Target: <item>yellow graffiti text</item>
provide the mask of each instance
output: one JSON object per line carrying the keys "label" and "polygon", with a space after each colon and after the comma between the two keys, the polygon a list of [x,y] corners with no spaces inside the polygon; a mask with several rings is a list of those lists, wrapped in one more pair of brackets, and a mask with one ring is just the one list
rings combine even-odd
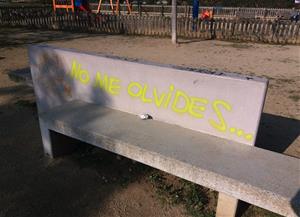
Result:
{"label": "yellow graffiti text", "polygon": [[173,84],[170,85],[167,92],[163,92],[159,93],[156,87],[154,87],[152,92],[147,84],[141,84],[138,82],[130,82],[127,88],[128,94],[132,97],[140,100],[144,103],[154,103],[157,108],[171,108],[174,113],[181,114],[187,113],[196,118],[202,118],[204,117],[203,113],[206,109],[206,105],[208,104],[208,100],[203,98],[189,96],[187,93],[181,90],[176,90]]}
{"label": "yellow graffiti text", "polygon": [[112,95],[118,95],[120,92],[121,87],[120,82],[121,82],[120,79],[117,78],[112,76],[109,76],[106,74],[105,73],[103,74],[97,71],[95,80],[94,84],[94,87],[99,88],[103,90]]}
{"label": "yellow graffiti text", "polygon": [[81,64],[77,63],[76,59],[75,61],[74,59],[72,63],[71,77],[72,77],[77,80],[81,82],[83,84],[88,84],[90,80],[90,76],[88,71],[81,68]]}
{"label": "yellow graffiti text", "polygon": [[215,100],[212,104],[213,111],[215,112],[218,119],[218,122],[212,119],[209,119],[209,122],[211,126],[215,128],[215,129],[219,131],[224,132],[227,130],[227,125],[225,120],[221,111],[222,106],[224,110],[231,111],[232,109],[230,104],[222,100]]}

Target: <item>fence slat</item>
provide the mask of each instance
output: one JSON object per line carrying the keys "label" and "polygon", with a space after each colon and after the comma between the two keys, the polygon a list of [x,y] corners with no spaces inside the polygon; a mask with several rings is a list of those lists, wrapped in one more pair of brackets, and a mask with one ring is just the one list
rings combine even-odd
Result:
{"label": "fence slat", "polygon": [[[0,7],[0,25],[32,27],[45,29],[68,30],[83,32],[99,32],[112,34],[123,33],[133,35],[170,36],[171,32],[171,19],[167,16],[140,16],[135,14],[129,15],[103,14],[75,13],[65,12],[53,13],[50,9],[42,8],[44,9],[13,7],[14,8],[4,7]],[[193,20],[188,16],[179,16],[177,26],[178,36],[186,38],[213,39],[214,38],[224,40],[234,40],[260,42],[286,44],[300,44],[300,23],[293,23],[289,21],[270,20],[236,19],[216,19],[213,21],[202,21],[199,19]],[[217,9],[213,11],[217,14],[221,13],[230,15],[242,13],[255,13],[255,16],[269,16],[272,10],[256,11],[253,9],[230,9]],[[283,9],[283,13],[287,13]]]}

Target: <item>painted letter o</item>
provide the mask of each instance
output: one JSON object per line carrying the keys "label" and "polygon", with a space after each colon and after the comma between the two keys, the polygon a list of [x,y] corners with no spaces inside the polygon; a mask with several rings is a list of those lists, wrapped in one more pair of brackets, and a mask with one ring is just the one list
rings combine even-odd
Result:
{"label": "painted letter o", "polygon": [[[137,97],[141,96],[141,95],[143,91],[143,89],[142,85],[137,82],[131,82],[128,86],[127,91],[129,95],[133,97]],[[137,87],[137,90],[139,91],[135,92],[131,89],[135,87]]]}

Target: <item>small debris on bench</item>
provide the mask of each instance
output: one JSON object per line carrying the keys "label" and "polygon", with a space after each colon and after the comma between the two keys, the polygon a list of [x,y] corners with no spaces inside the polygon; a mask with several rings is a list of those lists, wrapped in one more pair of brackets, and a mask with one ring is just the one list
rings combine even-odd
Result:
{"label": "small debris on bench", "polygon": [[139,116],[142,120],[153,119],[151,115],[147,114],[140,114]]}

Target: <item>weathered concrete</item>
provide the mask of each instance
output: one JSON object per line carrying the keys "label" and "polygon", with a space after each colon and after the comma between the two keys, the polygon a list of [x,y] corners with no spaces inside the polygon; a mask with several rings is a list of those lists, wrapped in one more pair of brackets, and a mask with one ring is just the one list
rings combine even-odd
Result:
{"label": "weathered concrete", "polygon": [[254,147],[245,145],[225,139],[215,137],[177,126],[153,120],[140,120],[138,116],[92,104],[78,101],[73,101],[39,115],[43,123],[43,127],[83,141],[138,161],[167,172],[231,196],[286,216],[296,216],[300,209],[299,181],[300,167],[300,160]]}
{"label": "weathered concrete", "polygon": [[31,70],[39,112],[47,111],[54,107],[74,99],[105,105],[112,108],[134,114],[148,113],[156,120],[178,125],[183,127],[215,136],[232,140],[245,144],[254,145],[259,123],[260,117],[264,102],[267,85],[267,81],[260,78],[229,73],[214,73],[203,70],[180,69],[173,66],[165,66],[146,63],[127,61],[119,59],[53,48],[45,46],[32,46],[29,51]]}
{"label": "weathered concrete", "polygon": [[[295,216],[299,209],[299,160],[244,145],[254,145],[267,87],[267,80],[259,78],[243,76],[230,73],[214,73],[202,70],[181,69],[177,67],[127,61],[116,58],[81,53],[42,46],[33,46],[29,51],[32,78],[36,95],[45,152],[53,157],[72,149],[70,141],[63,141],[61,146],[57,146],[53,131],[87,142],[146,164],[221,192],[218,204],[217,216],[233,216],[237,210],[239,199],[284,215]],[[150,114],[156,121],[142,121],[136,116],[143,113]],[[282,177],[290,177],[286,180],[282,181]]]}
{"label": "weathered concrete", "polygon": [[47,126],[47,122],[46,124],[40,117],[39,121],[42,139],[43,145],[44,150],[45,154],[52,158],[71,153],[77,148],[78,148],[78,143],[80,143],[80,141],[73,139],[73,138],[60,135],[58,135],[58,133],[50,131]]}
{"label": "weathered concrete", "polygon": [[237,216],[237,212],[239,200],[235,198],[229,196],[223,193],[219,192],[218,197],[218,201],[216,213],[216,216],[221,217],[235,217]]}

